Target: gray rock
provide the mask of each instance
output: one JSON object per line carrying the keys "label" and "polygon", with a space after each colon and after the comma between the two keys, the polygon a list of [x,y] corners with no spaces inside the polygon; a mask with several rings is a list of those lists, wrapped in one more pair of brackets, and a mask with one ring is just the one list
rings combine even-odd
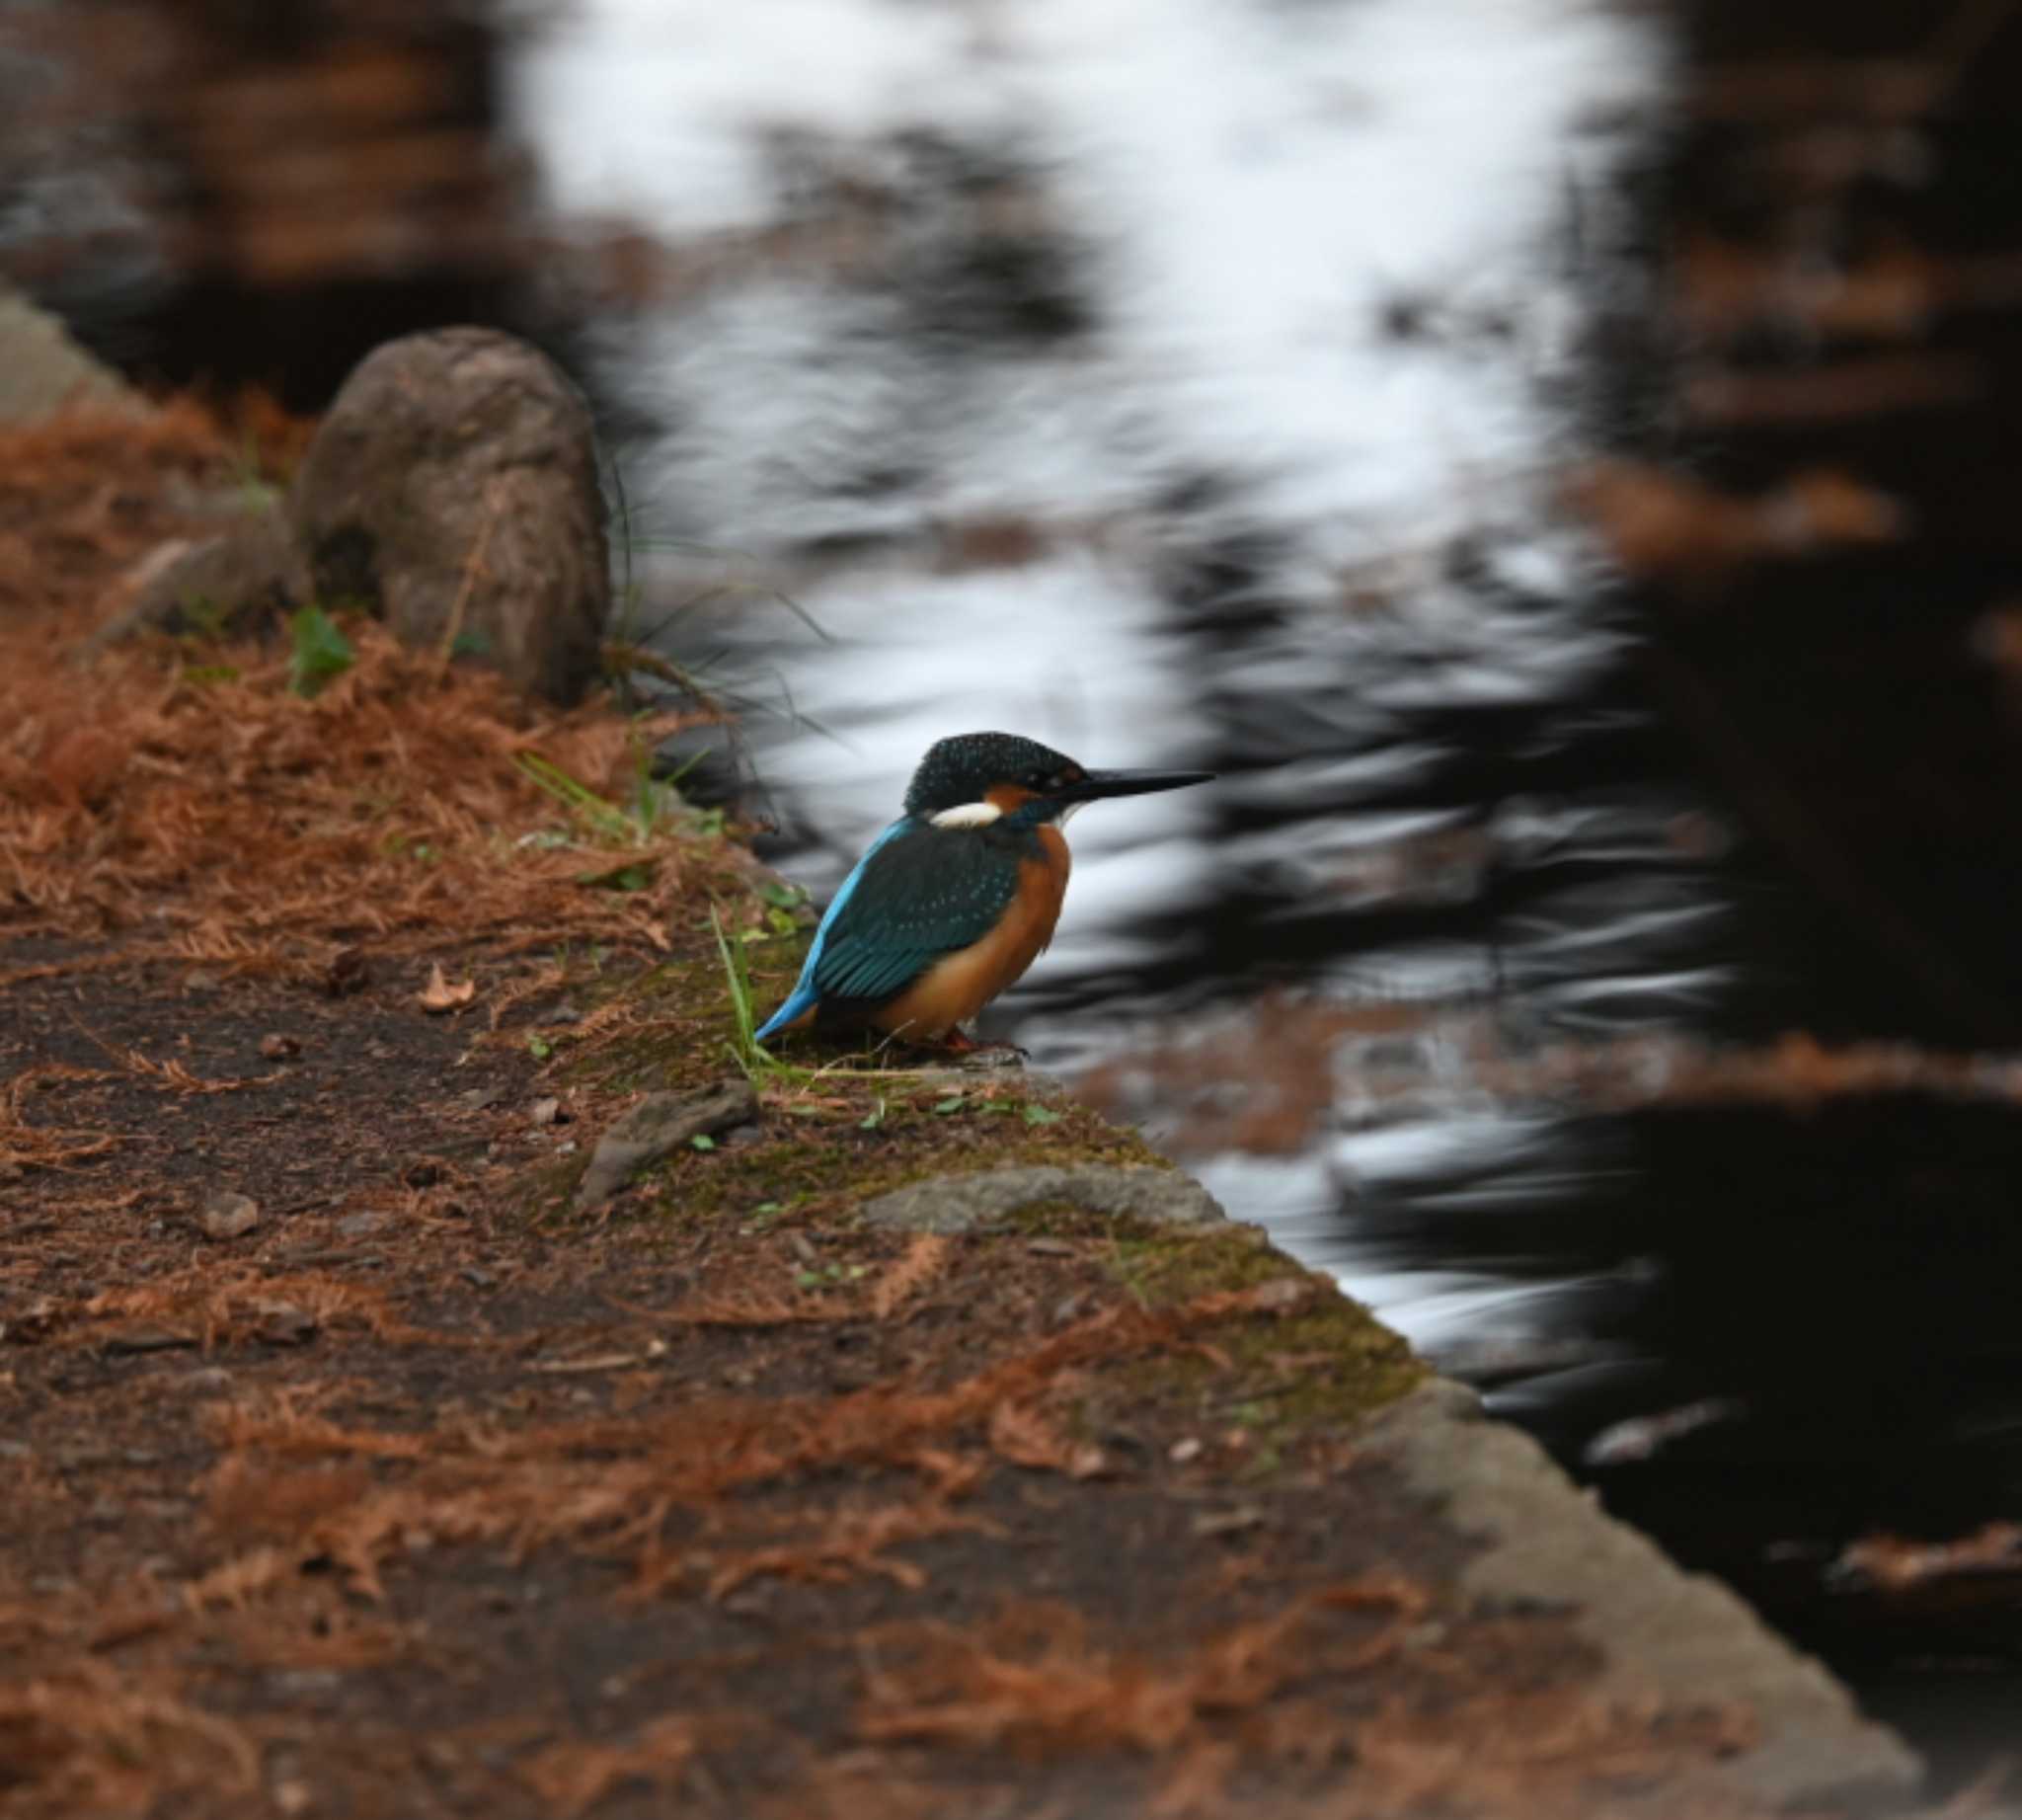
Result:
{"label": "gray rock", "polygon": [[205,1235],[214,1240],[228,1240],[240,1237],[254,1230],[260,1225],[261,1211],[257,1202],[244,1194],[231,1191],[220,1191],[212,1194],[204,1202],[198,1214],[198,1223]]}
{"label": "gray rock", "polygon": [[1009,1167],[963,1176],[939,1177],[880,1196],[865,1205],[862,1215],[870,1225],[944,1234],[966,1232],[1003,1221],[1019,1209],[1044,1202],[1064,1200],[1093,1213],[1185,1226],[1199,1226],[1224,1221],[1228,1216],[1202,1185],[1180,1172],[1143,1165],[1079,1164]]}
{"label": "gray rock", "polygon": [[599,1205],[621,1189],[636,1171],[661,1158],[700,1136],[713,1136],[758,1117],[757,1101],[749,1083],[739,1078],[686,1094],[655,1092],[620,1118],[598,1141],[576,1196],[580,1211]]}
{"label": "gray rock", "polygon": [[404,642],[433,650],[464,637],[521,687],[562,701],[578,698],[595,675],[611,598],[592,422],[574,386],[537,349],[485,328],[457,328],[405,337],[376,349],[349,377],[307,451],[290,503],[296,540],[308,557],[317,598],[327,606],[371,602]]}
{"label": "gray rock", "polygon": [[146,630],[237,632],[263,616],[278,616],[311,599],[309,567],[297,549],[285,514],[275,506],[249,513],[214,535],[196,540],[175,538],[151,551],[128,577],[131,603],[84,643],[80,653],[88,658],[109,645]]}
{"label": "gray rock", "polygon": [[1834,1806],[1841,1801],[1897,1807],[1913,1797],[1921,1773],[1917,1758],[1894,1733],[1862,1716],[1849,1694],[1818,1662],[1790,1647],[1729,1589],[1708,1577],[1683,1572],[1649,1540],[1607,1516],[1590,1495],[1578,1489],[1527,1435],[1485,1417],[1478,1394],[1449,1381],[1436,1379],[1372,1422],[1362,1443],[1368,1457],[1392,1462],[1411,1489],[1440,1503],[1444,1522],[1482,1544],[1462,1571],[1462,1588],[1485,1602],[1535,1601],[1571,1608],[1580,1628],[1605,1659],[1599,1695],[1629,1700],[1652,1694],[1682,1706],[1731,1702],[1750,1710],[1761,1728],[1755,1742],[1708,1772],[1720,1793],[1796,1806]]}
{"label": "gray rock", "polygon": [[5,285],[0,283],[0,424],[22,424],[43,417],[67,405],[90,404],[143,415],[151,408],[116,374],[72,340],[62,322]]}

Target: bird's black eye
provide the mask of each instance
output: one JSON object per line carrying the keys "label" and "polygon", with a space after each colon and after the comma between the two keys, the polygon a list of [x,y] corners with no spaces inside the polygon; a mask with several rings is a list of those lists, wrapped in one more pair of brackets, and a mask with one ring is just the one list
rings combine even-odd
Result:
{"label": "bird's black eye", "polygon": [[1035,769],[1027,775],[1025,782],[1027,787],[1039,793],[1045,794],[1054,787],[1057,781],[1043,769]]}

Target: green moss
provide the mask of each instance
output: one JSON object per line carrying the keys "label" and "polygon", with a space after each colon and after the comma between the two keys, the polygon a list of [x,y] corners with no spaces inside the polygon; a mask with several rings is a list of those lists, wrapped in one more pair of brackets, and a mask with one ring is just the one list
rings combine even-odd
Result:
{"label": "green moss", "polygon": [[[762,1122],[766,1143],[719,1147],[707,1152],[679,1149],[643,1174],[641,1180],[659,1185],[659,1195],[638,1210],[654,1218],[685,1222],[747,1218],[761,1206],[804,1222],[852,1216],[859,1203],[937,1175],[1033,1164],[1140,1163],[1158,1160],[1135,1134],[1109,1126],[1083,1109],[1064,1110],[1060,1121],[1035,1130],[1014,1116],[937,1117],[924,1107],[854,1085],[831,1105],[797,1105],[790,1097],[768,1102]],[[587,1158],[579,1158],[568,1184],[546,1186],[549,1205],[566,1201]],[[864,1126],[882,1096],[886,1106],[874,1129]]]}
{"label": "green moss", "polygon": [[[660,1189],[653,1201],[628,1203],[627,1212],[682,1221],[746,1218],[763,1205],[802,1219],[844,1216],[863,1200],[936,1175],[1026,1164],[1113,1163],[1170,1166],[1133,1132],[1113,1126],[1086,1107],[1035,1097],[1015,1071],[926,1079],[899,1067],[881,1071],[844,1056],[846,1070],[759,1077],[764,1143],[675,1152],[644,1175]],[[567,1050],[568,1033],[556,1033],[559,1076],[576,1088],[606,1094],[697,1087],[734,1071],[732,1009],[723,970],[712,941],[624,981],[585,980],[574,989],[592,1016],[622,1000],[632,1015]],[[746,944],[756,990],[767,1000],[789,989],[807,944],[796,938]],[[563,1180],[544,1173],[534,1182],[530,1205],[544,1219],[565,1212],[589,1155],[585,1148]]]}
{"label": "green moss", "polygon": [[1112,1273],[1149,1308],[1169,1307],[1217,1291],[1236,1291],[1302,1276],[1314,1293],[1287,1314],[1238,1311],[1201,1335],[1219,1356],[1166,1355],[1132,1364],[1120,1378],[1132,1395],[1178,1403],[1203,1426],[1246,1429],[1256,1434],[1259,1452],[1253,1470],[1269,1474],[1299,1438],[1340,1430],[1396,1399],[1423,1381],[1427,1370],[1406,1344],[1361,1306],[1273,1247],[1262,1232],[1254,1227],[1174,1228],[1111,1222],[1115,1241],[1108,1260]]}

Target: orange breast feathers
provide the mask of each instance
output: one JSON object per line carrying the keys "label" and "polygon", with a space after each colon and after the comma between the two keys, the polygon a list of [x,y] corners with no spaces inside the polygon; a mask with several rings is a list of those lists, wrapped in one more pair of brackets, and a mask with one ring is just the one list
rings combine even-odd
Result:
{"label": "orange breast feathers", "polygon": [[1042,856],[1021,861],[1019,887],[1010,908],[989,934],[968,947],[945,956],[902,993],[878,1009],[871,1020],[878,1028],[918,1040],[935,1040],[972,1017],[987,1003],[1019,980],[1051,940],[1072,865],[1066,841],[1055,828],[1039,829]]}

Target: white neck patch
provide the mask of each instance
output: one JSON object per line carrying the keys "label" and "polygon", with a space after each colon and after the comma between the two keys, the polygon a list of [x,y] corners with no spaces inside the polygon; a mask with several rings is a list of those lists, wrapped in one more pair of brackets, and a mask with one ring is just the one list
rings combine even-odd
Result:
{"label": "white neck patch", "polygon": [[944,829],[973,829],[987,826],[1001,819],[1003,811],[995,805],[985,801],[955,806],[935,814],[931,819],[932,826]]}

